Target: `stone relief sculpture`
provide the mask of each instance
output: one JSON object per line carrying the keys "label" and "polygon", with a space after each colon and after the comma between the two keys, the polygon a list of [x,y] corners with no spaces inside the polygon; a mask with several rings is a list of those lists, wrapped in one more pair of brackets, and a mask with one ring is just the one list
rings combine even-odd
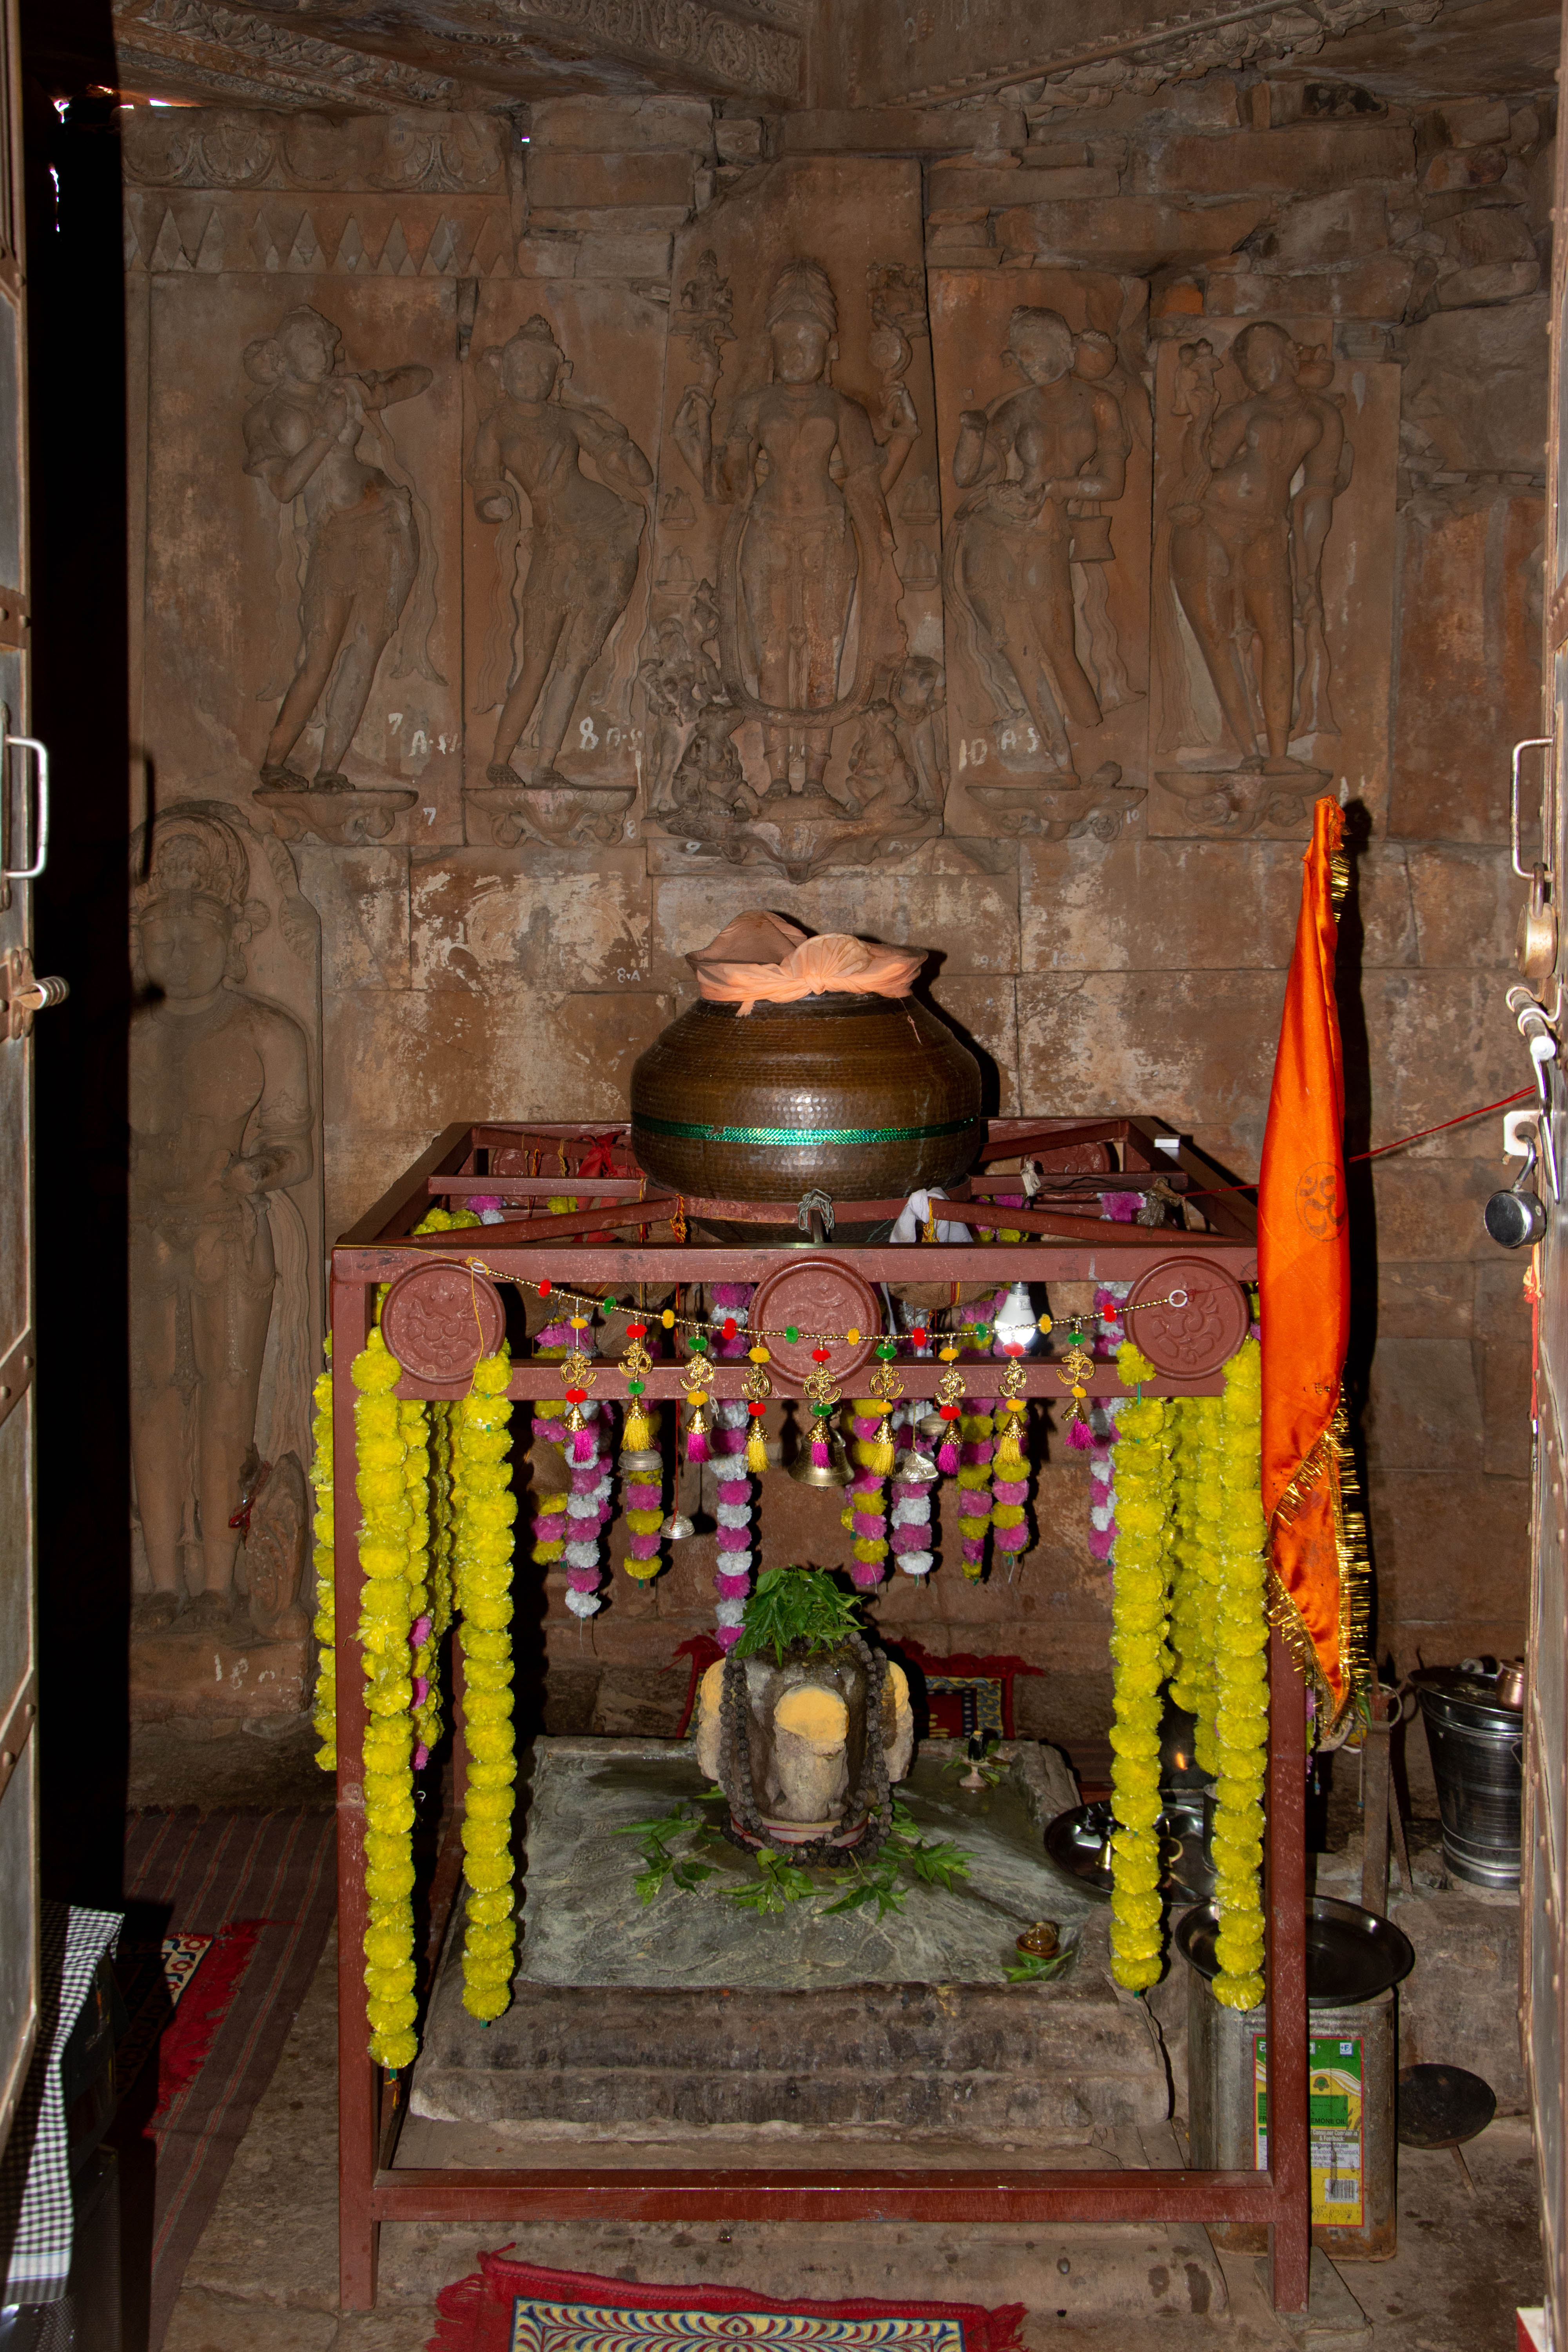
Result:
{"label": "stone relief sculpture", "polygon": [[[264,481],[285,510],[303,507],[305,553],[299,612],[300,654],[262,758],[261,788],[273,792],[346,792],[353,789],[342,765],[359,729],[381,659],[400,626],[421,569],[421,541],[413,491],[361,450],[371,419],[389,405],[421,394],[433,380],[430,369],[416,364],[355,373],[343,371],[338,328],[316,310],[303,305],[288,313],[274,334],[254,340],[245,350],[246,371],[261,390],[245,417],[246,471]],[[318,770],[311,780],[291,762],[301,736],[319,706],[325,726]],[[434,615],[433,583],[426,582],[425,635]]]}
{"label": "stone relief sculpture", "polygon": [[[887,688],[905,653],[882,475],[889,461],[895,477],[908,442],[889,461],[861,403],[834,389],[828,377],[838,318],[831,283],[820,263],[805,258],[784,265],[764,313],[772,356],[772,382],[739,397],[713,432],[718,365],[709,363],[685,394],[674,425],[676,440],[709,497],[733,505],[719,566],[720,668],[736,711],[762,722],[771,800],[801,792],[821,799],[834,727]],[[852,604],[858,604],[858,630],[854,667],[846,676]]]}
{"label": "stone relief sculpture", "polygon": [[[1279,324],[1260,320],[1239,332],[1229,354],[1245,389],[1241,398],[1221,406],[1222,360],[1205,340],[1181,346],[1172,405],[1186,420],[1179,483],[1156,542],[1155,559],[1164,702],[1161,749],[1197,756],[1160,775],[1162,783],[1189,798],[1226,798],[1226,777],[1243,780],[1227,796],[1237,815],[1258,814],[1271,798],[1321,790],[1329,773],[1290,754],[1290,740],[1337,730],[1330,697],[1330,658],[1324,633],[1321,569],[1336,498],[1349,487],[1353,457],[1338,404],[1326,395],[1333,363],[1321,349],[1302,348]],[[1194,710],[1189,659],[1176,624],[1178,606],[1213,689],[1225,740],[1217,744]]]}
{"label": "stone relief sculpture", "polygon": [[[945,553],[949,603],[966,625],[999,721],[1030,728],[1057,786],[1079,782],[1068,722],[1089,735],[1103,724],[1100,688],[1086,671],[1078,648],[1072,567],[1112,561],[1111,521],[1101,510],[1122,496],[1131,440],[1128,419],[1113,380],[1118,356],[1108,336],[1091,331],[1075,337],[1064,318],[1050,310],[1020,308],[1013,311],[1004,356],[1025,378],[1024,387],[963,415],[952,465],[955,485],[973,493],[958,508]],[[1125,681],[1118,662],[1114,676],[1125,699]]]}
{"label": "stone relief sculpture", "polygon": [[[238,828],[209,803],[175,804],[138,839],[132,889],[135,968],[142,1001],[132,1024],[130,1066],[132,1434],[137,1503],[152,1588],[134,1605],[137,1630],[159,1631],[184,1613],[206,1626],[227,1622],[234,1608],[237,1553],[259,1497],[269,1514],[252,1612],[274,1626],[295,1608],[305,1539],[302,1469],[304,1393],[273,1430],[296,1442],[281,1455],[269,1496],[257,1444],[257,1413],[270,1324],[280,1314],[289,1351],[301,1356],[309,1328],[304,1222],[285,1191],[312,1172],[312,1118],[306,1035],[292,1016],[243,990],[246,943],[269,919],[266,903],[250,896],[249,852]],[[200,1587],[187,1608],[185,1554],[199,1562]],[[291,1386],[308,1391],[296,1363]]]}
{"label": "stone relief sculpture", "polygon": [[[500,628],[492,631],[488,667],[489,701],[504,698],[487,777],[492,784],[521,784],[511,758],[526,731],[538,751],[526,782],[534,793],[573,788],[555,768],[585,681],[633,597],[653,468],[626,430],[605,407],[568,392],[571,366],[547,319],[536,313],[501,349],[487,353],[483,363],[500,374],[500,396],[480,426],[468,472],[479,520],[499,526]],[[515,676],[510,675],[513,643],[521,648]],[[584,455],[597,469],[596,481],[582,469]]]}
{"label": "stone relief sculpture", "polygon": [[[827,269],[809,257],[784,263],[769,291],[761,323],[767,341],[764,381],[722,400],[723,346],[735,341],[732,291],[707,251],[682,292],[672,331],[692,341],[697,373],[682,392],[670,430],[709,509],[727,509],[712,583],[701,581],[680,614],[656,620],[640,669],[650,725],[650,814],[674,833],[805,874],[855,841],[874,856],[876,840],[932,828],[942,803],[932,708],[940,708],[940,665],[925,656],[912,676],[888,499],[922,429],[905,376],[924,317],[919,284],[900,266],[871,264],[867,272],[872,322],[867,356],[880,383],[878,398],[865,402],[834,385],[839,306]],[[734,740],[750,723],[756,727],[762,758],[750,781]],[[837,731],[852,723],[833,776]]]}

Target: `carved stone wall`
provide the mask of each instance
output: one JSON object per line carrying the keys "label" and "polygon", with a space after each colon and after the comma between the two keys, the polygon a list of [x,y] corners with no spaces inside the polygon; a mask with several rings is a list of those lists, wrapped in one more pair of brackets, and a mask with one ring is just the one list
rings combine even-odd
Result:
{"label": "carved stone wall", "polygon": [[[632,1060],[690,992],[685,952],[747,905],[941,951],[932,996],[988,1058],[1001,1111],[1150,1110],[1237,1168],[1255,1171],[1310,797],[1338,792],[1363,841],[1345,950],[1355,1147],[1384,1143],[1513,1089],[1506,750],[1535,726],[1546,354],[1542,294],[1550,122],[1543,101],[1469,100],[1426,111],[1251,68],[1146,92],[1130,72],[1097,99],[1048,80],[968,103],[769,118],[679,97],[541,101],[528,125],[447,112],[348,119],[199,109],[130,121],[126,244],[139,478],[137,726],[161,805],[194,797],[269,829],[321,921],[321,1138],[328,1234],[346,1223],[448,1119],[617,1116]],[[1516,1265],[1485,1242],[1479,1212],[1501,1167],[1490,1122],[1373,1163],[1363,1178],[1362,1352],[1382,1645],[1404,1664],[1521,1644],[1526,1557],[1527,1336]],[[1016,1583],[891,1592],[883,1613],[938,1649],[998,1639],[1086,1682],[1104,1673],[1105,1602],[1077,1471],[1053,1464],[1043,1477],[1042,1539]],[[699,1543],[649,1591],[628,1588],[561,1653],[562,1675],[619,1676],[606,1728],[657,1709],[673,1643],[708,1622],[710,1561]],[[770,1503],[778,1544],[812,1549],[795,1489]]]}

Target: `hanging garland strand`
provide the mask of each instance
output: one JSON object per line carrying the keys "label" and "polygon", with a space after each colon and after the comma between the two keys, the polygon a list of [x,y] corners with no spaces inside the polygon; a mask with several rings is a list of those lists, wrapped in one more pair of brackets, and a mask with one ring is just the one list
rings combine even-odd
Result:
{"label": "hanging garland strand", "polygon": [[1263,1999],[1264,1927],[1260,1898],[1264,1780],[1268,1731],[1266,1535],[1260,1491],[1261,1354],[1258,1340],[1248,1339],[1227,1364],[1220,1415],[1218,1558],[1215,1652],[1214,1769],[1216,1775],[1214,1850],[1218,1924],[1215,1995],[1223,2005],[1240,2011],[1254,2009]]}
{"label": "hanging garland strand", "polygon": [[[1238,2011],[1255,2009],[1264,1997],[1264,1927],[1260,1899],[1268,1701],[1265,1530],[1260,1495],[1260,1350],[1248,1339],[1226,1364],[1224,1397],[1166,1403],[1139,1394],[1116,1417],[1112,1655],[1114,1689],[1112,1973],[1128,1989],[1143,1990],[1161,1974],[1159,1728],[1161,1685],[1169,1677],[1174,1697],[1196,1713],[1198,1759],[1214,1771],[1217,2000]],[[1139,1389],[1154,1369],[1131,1341],[1117,1351],[1122,1382]],[[1165,1647],[1168,1624],[1178,1654]]]}
{"label": "hanging garland strand", "polygon": [[326,1342],[327,1367],[314,1383],[310,1476],[315,1495],[313,1564],[316,1576],[316,1613],[312,1628],[318,1645],[317,1675],[313,1705],[313,1726],[321,1743],[314,1760],[325,1772],[336,1771],[335,1547],[333,1508],[331,1339],[329,1333]]}
{"label": "hanging garland strand", "polygon": [[1016,1355],[1003,1374],[996,1419],[999,1433],[993,1465],[993,1549],[997,1560],[1006,1558],[1011,1574],[1029,1542],[1026,1508],[1028,1494],[1028,1463],[1024,1444],[1027,1423],[1027,1408],[1022,1397],[1023,1375]]}
{"label": "hanging garland strand", "polygon": [[416,1620],[410,1635],[415,1646],[416,1771],[423,1768],[442,1733],[441,1696],[437,1677],[440,1644],[452,1622],[452,1466],[451,1405],[434,1400],[428,1405],[428,1465],[430,1528],[429,1578],[426,1617]]}
{"label": "hanging garland strand", "polygon": [[1219,1573],[1217,1525],[1221,1493],[1218,1450],[1223,1406],[1220,1397],[1194,1397],[1172,1404],[1175,1432],[1173,1517],[1174,1528],[1171,1642],[1176,1663],[1171,1684],[1172,1698],[1195,1717],[1194,1748],[1197,1762],[1205,1770],[1213,1770],[1215,1691],[1215,1636]]}
{"label": "hanging garland strand", "polygon": [[[756,1561],[755,1499],[750,1434],[752,1418],[749,1401],[744,1397],[712,1402],[711,1458],[715,1475],[715,1639],[726,1653],[739,1639]],[[715,1285],[711,1296],[710,1347],[716,1341],[718,1357],[731,1360],[746,1360],[750,1354],[749,1313],[754,1285]]]}
{"label": "hanging garland strand", "polygon": [[363,1953],[372,2058],[393,2072],[411,2063],[416,2053],[412,1832],[414,1816],[409,1635],[413,1621],[410,1579],[416,1529],[425,1549],[426,1530],[405,1483],[407,1449],[399,1402],[392,1393],[401,1371],[376,1328],[351,1369],[356,1398],[356,1486],[362,1515],[358,1549],[363,1577],[358,1630],[367,1685],[363,1780],[367,1909]]}
{"label": "hanging garland strand", "polygon": [[[1135,1991],[1153,1984],[1162,1973],[1159,1756],[1160,1691],[1169,1664],[1165,1643],[1168,1601],[1167,1520],[1171,1478],[1168,1408],[1159,1400],[1141,1398],[1125,1405],[1118,1420],[1111,1648],[1115,1717],[1112,1728],[1112,1811],[1119,1825],[1112,1837],[1111,1969],[1117,1983]],[[1145,1378],[1146,1361],[1130,1341],[1118,1351],[1121,1378],[1131,1386]]]}
{"label": "hanging garland strand", "polygon": [[509,1426],[513,1409],[505,1393],[512,1367],[505,1345],[476,1367],[471,1392],[455,1407],[454,1556],[457,1601],[463,1620],[464,1720],[468,1761],[463,1826],[464,1874],[468,1891],[465,1918],[463,2006],[485,2022],[500,2015],[509,2004],[515,1948],[513,1868],[510,1843],[516,1769],[512,1714],[511,1581],[517,1504],[511,1487]]}
{"label": "hanging garland strand", "polygon": [[961,1419],[960,1466],[958,1470],[961,1549],[963,1574],[970,1581],[978,1581],[984,1573],[986,1541],[992,1519],[991,1468],[994,1423],[991,1399],[972,1400]]}

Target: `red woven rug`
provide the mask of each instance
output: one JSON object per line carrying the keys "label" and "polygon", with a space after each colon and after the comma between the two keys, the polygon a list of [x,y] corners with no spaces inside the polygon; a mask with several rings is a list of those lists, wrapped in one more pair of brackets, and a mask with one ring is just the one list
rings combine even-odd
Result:
{"label": "red woven rug", "polygon": [[333,1814],[329,1811],[199,1812],[190,1810],[133,1814],[128,1826],[125,1874],[128,1942],[175,1936],[211,1938],[176,2008],[171,2002],[156,2052],[123,2100],[114,2136],[121,2158],[123,2225],[130,2263],[140,2266],[150,2352],[159,2352],[186,2264],[215,2207],[237,2148],[272,2074],[322,1950],[335,1905]]}
{"label": "red woven rug", "polygon": [[851,2300],[842,2302],[782,2301],[746,2290],[707,2286],[663,2286],[542,2269],[498,2255],[481,2255],[481,2272],[445,2289],[437,2300],[441,2321],[427,2352],[582,2352],[585,2343],[595,2352],[714,2352],[714,2347],[750,2338],[812,2352],[1024,2352],[1018,2330],[1026,2312],[1023,2305],[991,2309],[962,2304]]}

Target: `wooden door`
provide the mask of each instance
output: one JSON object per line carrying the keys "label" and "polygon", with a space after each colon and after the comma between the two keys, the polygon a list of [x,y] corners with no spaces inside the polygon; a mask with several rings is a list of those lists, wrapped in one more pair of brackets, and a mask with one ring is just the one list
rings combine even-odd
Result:
{"label": "wooden door", "polygon": [[[1526,1733],[1521,2011],[1537,2147],[1552,2342],[1568,2346],[1568,2221],[1565,2217],[1565,1979],[1568,1975],[1568,1823],[1565,1744],[1568,1740],[1568,1580],[1564,1527],[1568,1465],[1568,1207],[1556,1200],[1545,1168],[1536,1181],[1549,1220],[1532,1267],[1536,1295],[1535,1425],[1530,1685]],[[1568,1050],[1568,1011],[1563,999],[1568,960],[1559,878],[1568,874],[1568,370],[1565,366],[1568,238],[1558,237],[1553,260],[1542,738],[1515,751],[1514,865],[1556,926],[1551,969],[1521,962],[1562,1050],[1542,1067],[1559,1184],[1568,1193],[1568,1131],[1561,1053]],[[1556,199],[1563,221],[1568,170],[1560,152]]]}
{"label": "wooden door", "polygon": [[31,968],[31,885],[47,852],[47,756],[30,736],[20,92],[16,0],[0,5],[0,2137],[7,2129],[36,2034],[37,1916],[35,1633],[33,1232],[33,1022],[46,992],[37,988]]}

